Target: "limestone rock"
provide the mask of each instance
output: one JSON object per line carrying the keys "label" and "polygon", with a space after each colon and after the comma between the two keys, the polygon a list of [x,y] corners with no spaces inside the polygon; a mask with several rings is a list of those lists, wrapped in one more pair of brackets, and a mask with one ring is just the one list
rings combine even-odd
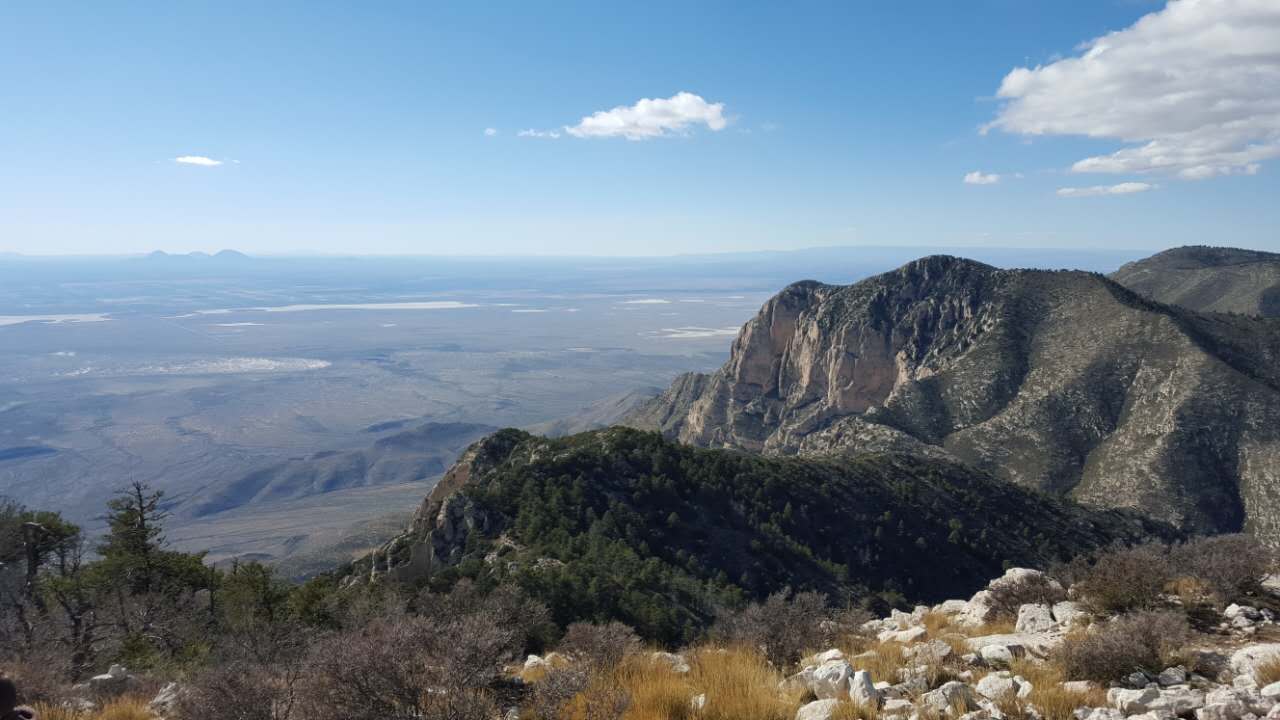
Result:
{"label": "limestone rock", "polygon": [[1132,690],[1120,688],[1113,688],[1107,692],[1107,701],[1112,706],[1128,715],[1146,712],[1149,708],[1149,704],[1160,698],[1160,692],[1152,687],[1139,690]]}
{"label": "limestone rock", "polygon": [[803,706],[797,711],[796,720],[831,720],[835,713],[840,701],[833,699],[821,699],[807,704]]}
{"label": "limestone rock", "polygon": [[1044,633],[1054,630],[1059,626],[1054,618],[1052,608],[1045,604],[1023,604],[1019,609],[1015,626],[1016,632],[1037,634]]}
{"label": "limestone rock", "polygon": [[1245,646],[1231,655],[1230,662],[1230,669],[1238,676],[1252,676],[1255,667],[1263,661],[1276,657],[1280,657],[1280,643],[1264,643]]}
{"label": "limestone rock", "polygon": [[854,668],[846,661],[842,659],[827,662],[820,665],[813,671],[811,689],[815,696],[819,699],[827,699],[847,697],[849,683],[854,674]]}

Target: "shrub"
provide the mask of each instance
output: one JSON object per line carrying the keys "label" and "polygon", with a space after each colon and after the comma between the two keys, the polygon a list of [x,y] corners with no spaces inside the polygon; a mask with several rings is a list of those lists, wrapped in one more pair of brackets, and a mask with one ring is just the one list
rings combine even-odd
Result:
{"label": "shrub", "polygon": [[1194,578],[1200,581],[1212,595],[1217,604],[1221,606],[1244,599],[1247,595],[1261,591],[1262,582],[1275,567],[1275,555],[1254,537],[1241,534],[1234,534],[1193,539],[1170,550],[1170,561],[1173,571],[1179,576]]}
{"label": "shrub", "polygon": [[559,651],[592,668],[601,671],[611,670],[622,662],[627,655],[640,649],[640,639],[632,628],[617,621],[605,624],[576,623],[570,624],[559,646]]}
{"label": "shrub", "polygon": [[557,720],[567,714],[570,702],[587,687],[590,681],[590,675],[581,668],[564,667],[548,669],[533,685],[527,701],[527,706],[536,720]]}
{"label": "shrub", "polygon": [[343,720],[358,718],[383,720],[483,718],[493,702],[489,689],[497,679],[500,663],[522,645],[525,637],[494,621],[482,603],[466,614],[375,620],[364,628],[339,634],[313,646],[305,681],[309,706],[303,716],[311,720]]}
{"label": "shrub", "polygon": [[175,714],[182,720],[202,720],[215,717],[232,717],[241,720],[288,720],[293,717],[298,698],[299,668],[295,665],[279,668],[248,663],[233,662],[206,670],[195,677],[180,694],[174,706]]}
{"label": "shrub", "polygon": [[1085,605],[1095,612],[1102,614],[1116,614],[1134,610],[1151,608],[1156,605],[1166,585],[1174,576],[1169,560],[1167,547],[1159,543],[1150,543],[1133,547],[1111,550],[1096,557],[1091,564],[1087,558],[1079,558],[1058,571],[1079,594]]}
{"label": "shrub", "polygon": [[1131,613],[1104,624],[1094,625],[1094,631],[1075,634],[1067,637],[1057,651],[1055,658],[1068,678],[1075,680],[1092,680],[1105,683],[1113,681],[1139,669],[1154,673],[1174,662],[1177,654],[1190,639],[1191,631],[1184,614],[1165,611]]}
{"label": "shrub", "polygon": [[1010,581],[1003,580],[990,588],[991,604],[996,619],[1015,619],[1019,609],[1024,604],[1052,604],[1063,599],[1063,588],[1048,575],[1037,574],[1023,577]]}
{"label": "shrub", "polygon": [[755,649],[763,653],[769,662],[780,668],[789,666],[800,660],[806,652],[820,647],[828,638],[823,626],[829,615],[824,595],[814,592],[797,593],[793,597],[787,590],[770,595],[762,604],[753,604],[735,612],[720,613],[711,631],[712,638],[723,643]]}

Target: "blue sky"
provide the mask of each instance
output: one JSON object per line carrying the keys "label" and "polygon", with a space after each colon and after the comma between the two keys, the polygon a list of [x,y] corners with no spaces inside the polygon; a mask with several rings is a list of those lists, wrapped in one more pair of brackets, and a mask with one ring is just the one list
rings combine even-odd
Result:
{"label": "blue sky", "polygon": [[[1248,76],[1227,52],[1276,46],[1266,2],[1052,1],[921,2],[917,3],[323,3],[11,3],[0,6],[0,250],[30,253],[121,253],[236,248],[247,252],[657,254],[852,245],[1120,247],[1154,248],[1201,242],[1280,250],[1278,69],[1252,60]],[[574,136],[582,118],[683,92],[699,97],[703,116],[657,129],[661,137]],[[1074,64],[1094,38],[1118,31],[1101,57]],[[1209,106],[1238,108],[1236,117],[1197,111]],[[183,157],[208,158],[219,166],[174,162]],[[521,137],[522,129],[560,137]],[[1029,71],[1001,86],[1016,67]]]}

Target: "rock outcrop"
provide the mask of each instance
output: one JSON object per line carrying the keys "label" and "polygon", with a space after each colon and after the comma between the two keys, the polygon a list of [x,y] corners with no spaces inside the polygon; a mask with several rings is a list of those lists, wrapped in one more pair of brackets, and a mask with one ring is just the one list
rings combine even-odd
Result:
{"label": "rock outcrop", "polygon": [[1152,302],[1097,274],[1000,269],[950,256],[923,258],[891,272],[846,287],[801,281],[778,293],[737,335],[728,362],[715,374],[681,376],[669,391],[629,417],[627,423],[702,447],[742,449],[772,455],[831,455],[889,451],[957,459],[1024,486],[1108,508],[1134,508],[1198,532],[1248,531],[1272,544],[1280,544],[1280,324],[1262,319],[1205,315]]}

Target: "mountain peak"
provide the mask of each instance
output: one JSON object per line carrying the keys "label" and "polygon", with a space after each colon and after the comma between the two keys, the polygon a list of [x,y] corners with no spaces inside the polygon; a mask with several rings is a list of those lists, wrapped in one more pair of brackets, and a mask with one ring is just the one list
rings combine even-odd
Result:
{"label": "mountain peak", "polygon": [[1272,544],[1280,541],[1280,504],[1265,490],[1275,441],[1269,428],[1280,427],[1280,326],[1244,317],[1228,322],[1142,300],[1102,276],[1090,273],[998,269],[962,258],[931,256],[849,286],[794,284],[767,303],[734,340],[729,360],[715,374],[687,376],[628,418],[634,424],[692,444],[782,454],[817,455],[891,451],[957,459],[1029,487],[1111,507],[1143,508],[1157,517],[1200,531],[1251,530]]}

